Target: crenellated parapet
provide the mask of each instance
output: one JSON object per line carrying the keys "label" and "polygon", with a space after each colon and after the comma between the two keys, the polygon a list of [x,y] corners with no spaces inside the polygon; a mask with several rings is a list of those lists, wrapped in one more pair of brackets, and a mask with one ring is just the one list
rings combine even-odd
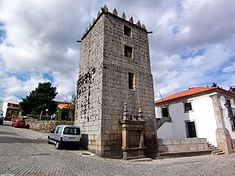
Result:
{"label": "crenellated parapet", "polygon": [[137,26],[142,29],[146,31],[147,32],[146,28],[144,24],[141,24],[141,23],[138,19],[136,23],[135,24],[134,18],[131,16],[129,20],[127,20],[126,14],[123,12],[121,16],[118,15],[118,12],[115,7],[111,13],[106,5],[103,6],[105,7],[101,7],[101,11],[98,11],[96,18],[93,19],[92,23],[89,23],[89,25],[86,29],[84,34],[83,34],[81,39],[85,38],[86,34],[87,35],[94,25],[99,19],[103,14],[110,14],[122,19],[129,23],[130,23]]}

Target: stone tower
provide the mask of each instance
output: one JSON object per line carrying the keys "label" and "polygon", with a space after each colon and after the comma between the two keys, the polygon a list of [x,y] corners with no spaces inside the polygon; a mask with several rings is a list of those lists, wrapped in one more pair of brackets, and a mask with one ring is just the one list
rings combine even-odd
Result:
{"label": "stone tower", "polygon": [[150,63],[149,48],[147,32],[144,25],[139,22],[135,23],[132,17],[128,21],[124,12],[120,18],[115,8],[111,14],[106,6],[104,6],[93,21],[86,30],[81,39],[80,56],[80,63],[79,78],[77,84],[77,96],[78,100],[76,112],[76,118],[75,123],[81,127],[82,137],[82,144],[86,146],[89,150],[100,156],[118,158],[122,157],[122,129],[120,121],[122,118],[125,105],[131,118],[137,117],[139,108],[141,106],[143,117],[145,121],[144,134],[145,156],[154,157],[156,152],[156,132],[155,128],[156,124],[155,117],[153,86]]}

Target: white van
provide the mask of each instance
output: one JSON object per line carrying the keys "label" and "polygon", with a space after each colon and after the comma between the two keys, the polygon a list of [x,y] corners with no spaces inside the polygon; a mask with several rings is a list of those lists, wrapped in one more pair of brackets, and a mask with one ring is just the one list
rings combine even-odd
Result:
{"label": "white van", "polygon": [[57,125],[55,129],[50,132],[48,136],[48,144],[52,143],[55,144],[57,150],[58,149],[65,147],[66,145],[70,145],[79,147],[80,143],[81,136],[80,132],[80,128],[79,126],[69,125]]}

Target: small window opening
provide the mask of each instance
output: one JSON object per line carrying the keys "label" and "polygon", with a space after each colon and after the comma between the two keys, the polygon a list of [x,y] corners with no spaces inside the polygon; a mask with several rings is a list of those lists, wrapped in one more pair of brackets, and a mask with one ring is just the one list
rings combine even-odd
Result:
{"label": "small window opening", "polygon": [[191,111],[192,110],[192,106],[191,102],[188,102],[184,103],[184,108],[185,112]]}
{"label": "small window opening", "polygon": [[162,117],[169,117],[168,107],[163,108],[161,109],[162,111]]}
{"label": "small window opening", "polygon": [[230,100],[226,100],[226,107],[229,108],[231,107],[231,103]]}
{"label": "small window opening", "polygon": [[128,79],[129,85],[129,89],[134,89],[134,74],[132,73],[128,73]]}
{"label": "small window opening", "polygon": [[126,57],[132,58],[132,47],[130,47],[125,45],[124,49],[124,53]]}
{"label": "small window opening", "polygon": [[233,131],[235,131],[235,119],[231,119],[230,121],[231,125]]}
{"label": "small window opening", "polygon": [[124,26],[124,34],[128,36],[131,36],[131,28],[127,27],[128,26]]}

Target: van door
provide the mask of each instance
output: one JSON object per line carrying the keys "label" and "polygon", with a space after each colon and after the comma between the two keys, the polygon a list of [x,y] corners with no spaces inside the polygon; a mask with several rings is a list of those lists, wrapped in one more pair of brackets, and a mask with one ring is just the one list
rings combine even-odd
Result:
{"label": "van door", "polygon": [[80,134],[80,128],[76,127],[65,127],[63,131],[63,141],[72,142],[79,142],[81,137]]}
{"label": "van door", "polygon": [[60,126],[56,127],[55,131],[54,132],[54,137],[55,141],[60,141],[60,138],[61,134],[60,136],[61,128],[63,127],[58,127]]}

